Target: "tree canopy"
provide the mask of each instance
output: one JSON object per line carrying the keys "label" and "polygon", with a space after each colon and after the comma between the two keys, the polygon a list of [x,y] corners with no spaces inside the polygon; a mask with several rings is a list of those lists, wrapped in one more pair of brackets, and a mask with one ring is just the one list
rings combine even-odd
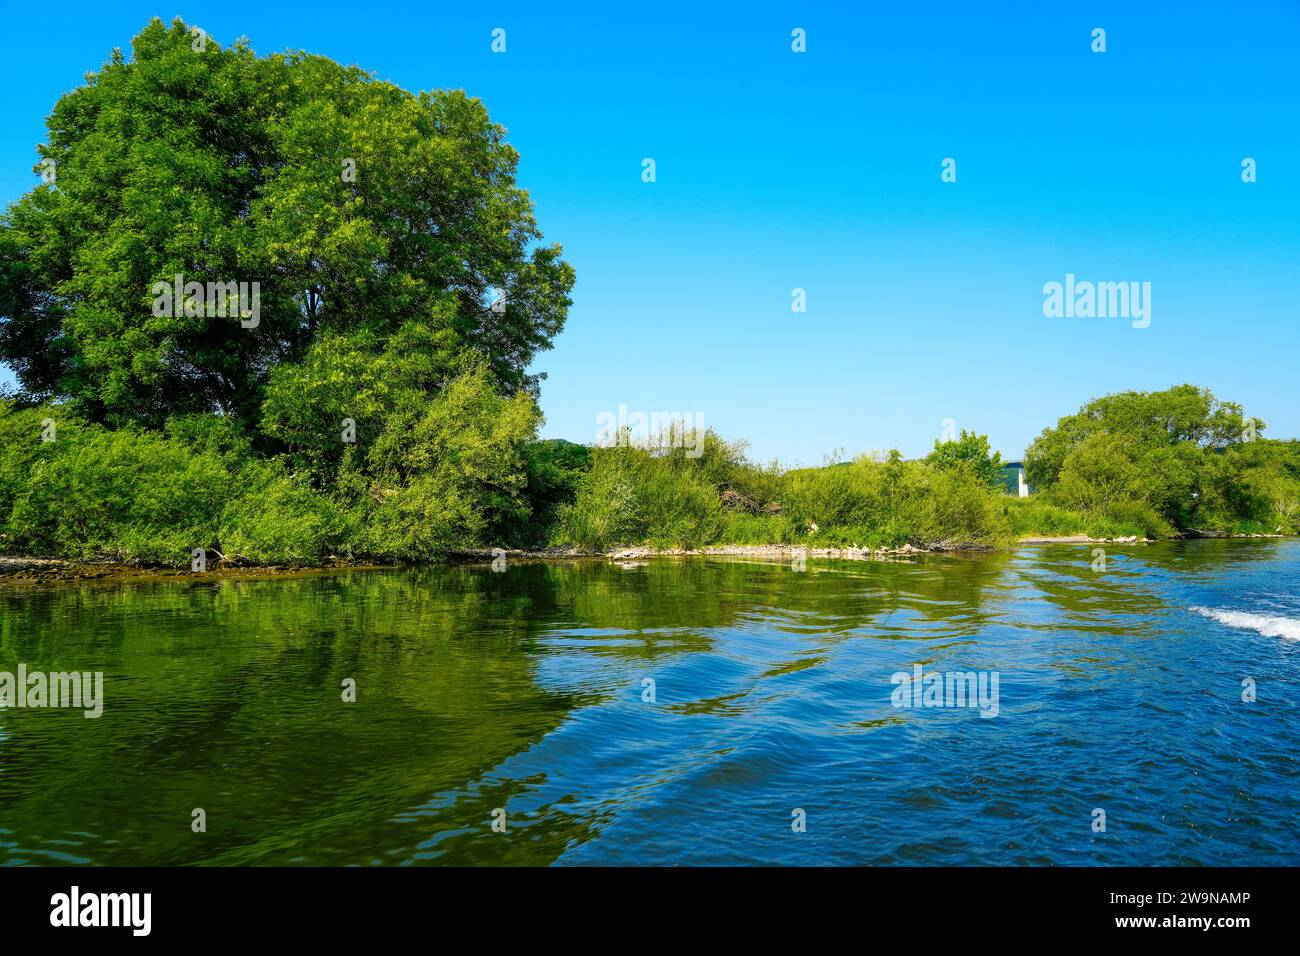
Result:
{"label": "tree canopy", "polygon": [[1148,508],[1175,529],[1186,530],[1245,528],[1271,532],[1286,526],[1294,514],[1300,471],[1295,443],[1263,440],[1264,421],[1246,415],[1240,404],[1218,400],[1209,389],[1182,384],[1159,392],[1118,392],[1086,403],[1077,413],[1061,418],[1055,427],[1045,429],[1024,454],[1028,480],[1063,505],[1087,512],[1112,512],[1135,506]]}
{"label": "tree canopy", "polygon": [[[66,401],[91,421],[160,427],[169,415],[216,410],[253,425],[261,418],[268,381],[278,374],[280,405],[295,363],[321,364],[309,354],[327,340],[378,356],[401,334],[439,341],[442,356],[480,355],[499,391],[536,391],[526,368],[563,327],[575,274],[556,245],[542,245],[530,198],[514,181],[518,156],[480,102],[459,91],[407,92],[368,73],[306,52],[256,56],[244,40],[226,48],[183,23],[154,20],[134,39],[130,60],[119,52],[53,107],[41,168],[53,173],[0,217],[0,354],[30,398]],[[255,328],[200,308],[155,315],[152,288],[177,276],[200,283],[258,282],[261,312]],[[275,429],[292,428],[278,412]]]}
{"label": "tree canopy", "polygon": [[1002,474],[1003,464],[1000,453],[991,451],[987,436],[963,429],[957,438],[944,441],[935,440],[934,449],[927,458],[929,462],[944,470],[968,468],[984,482],[992,486],[1001,486],[1003,478]]}

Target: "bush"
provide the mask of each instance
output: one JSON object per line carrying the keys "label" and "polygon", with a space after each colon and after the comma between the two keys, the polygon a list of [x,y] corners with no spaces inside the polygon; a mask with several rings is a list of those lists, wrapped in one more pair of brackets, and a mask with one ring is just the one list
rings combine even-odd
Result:
{"label": "bush", "polygon": [[1089,519],[1080,513],[1054,504],[1044,495],[1037,495],[1027,498],[1009,498],[1006,507],[1013,531],[1018,536],[1040,535],[1045,536],[1067,536],[1085,534]]}
{"label": "bush", "polygon": [[524,493],[527,482],[523,460],[525,446],[534,436],[540,417],[533,399],[524,392],[505,398],[494,391],[487,368],[479,365],[449,381],[440,394],[425,405],[392,416],[370,450],[367,463],[373,482],[361,505],[370,511],[370,518],[353,547],[362,553],[388,557],[429,558],[449,549],[484,544],[487,529],[526,521],[531,509]]}
{"label": "bush", "polygon": [[873,547],[922,546],[944,543],[955,545],[995,545],[1011,538],[1011,526],[1000,496],[978,470],[963,462],[949,462],[943,467],[925,462],[906,462],[895,452],[883,463],[862,456],[849,464],[791,472],[782,497],[784,511],[798,527],[809,531],[809,541],[835,545],[854,544]]}
{"label": "bush", "polygon": [[[183,566],[195,547],[212,548],[232,561],[311,565],[331,556],[425,561],[468,546],[561,544],[600,552],[624,544],[691,549],[717,543],[822,546],[1001,546],[1022,535],[1168,538],[1182,528],[1238,533],[1300,532],[1300,444],[1260,440],[1200,450],[1187,441],[1135,451],[1117,435],[1094,430],[1060,451],[1053,487],[1028,499],[1010,498],[991,486],[986,442],[970,434],[921,461],[868,458],[788,471],[747,461],[742,443],[727,443],[712,432],[689,432],[664,446],[595,448],[534,438],[541,417],[529,394],[500,395],[486,366],[477,360],[452,362],[438,350],[381,376],[385,411],[365,442],[341,443],[323,467],[324,447],[297,442],[297,451],[266,457],[268,436],[226,415],[174,414],[162,430],[112,429],[80,419],[65,405],[20,406],[13,398],[0,400],[0,551],[86,559],[108,559]],[[313,399],[330,376],[313,373],[301,381],[288,372],[269,391],[275,441],[289,442],[290,426],[312,432]],[[439,340],[433,325],[405,324],[412,341]],[[343,407],[324,404],[323,429]],[[433,379],[453,365],[460,369],[434,387]]]}
{"label": "bush", "polygon": [[616,545],[643,541],[649,532],[646,508],[642,500],[638,474],[632,456],[639,453],[623,449],[593,449],[591,467],[578,483],[574,502],[561,509],[554,543],[575,545],[586,550],[601,551]]}
{"label": "bush", "polygon": [[715,542],[722,527],[718,488],[701,475],[686,470],[674,471],[652,467],[648,467],[643,486],[644,514],[649,523],[648,541],[654,546],[693,549]]}
{"label": "bush", "polygon": [[575,500],[580,482],[591,464],[591,450],[585,446],[558,439],[527,442],[521,449],[526,479],[524,495],[529,504],[528,514],[521,516],[502,515],[493,520],[487,533],[492,540],[527,548],[538,548],[546,545],[550,534],[559,522],[562,510]]}
{"label": "bush", "polygon": [[1176,529],[1151,505],[1141,501],[1119,501],[1108,507],[1103,518],[1109,522],[1113,530],[1108,534],[1092,533],[1093,537],[1110,537],[1135,536],[1155,539],[1175,536]]}
{"label": "bush", "polygon": [[312,489],[305,474],[292,474],[283,470],[278,462],[261,461],[252,464],[241,474],[240,485],[244,491],[228,505],[222,515],[218,547],[228,560],[240,559],[259,564],[282,564],[301,565],[317,563],[331,554],[340,537],[343,520],[336,503]]}
{"label": "bush", "polygon": [[12,551],[88,559],[105,559],[179,566],[189,561],[192,548],[208,546],[214,539],[220,517],[234,485],[226,462],[216,455],[192,450],[154,433],[128,428],[117,431],[66,421],[54,441],[45,443],[29,461],[30,469],[13,499],[7,522],[7,548]]}
{"label": "bush", "polygon": [[1000,493],[992,490],[991,479],[983,471],[972,468],[951,468],[947,470],[927,469],[923,473],[924,494],[919,498],[920,518],[915,529],[909,531],[908,540],[922,544],[939,543],[954,545],[1002,546],[1012,538],[1011,524],[1002,505]]}
{"label": "bush", "polygon": [[733,511],[722,511],[718,540],[731,544],[746,545],[793,544],[799,537],[799,532],[789,518],[780,514],[751,514]]}
{"label": "bush", "polygon": [[[54,450],[48,443],[42,441],[43,419],[56,418],[56,436],[58,412],[49,406],[43,406],[20,409],[13,400],[0,400],[0,533],[7,533],[7,523],[17,499],[26,490],[33,468],[39,459],[52,457]],[[10,536],[0,537],[0,549],[13,550],[14,542]],[[65,422],[65,429],[75,426]]]}
{"label": "bush", "polygon": [[618,447],[593,449],[591,468],[579,481],[574,502],[561,510],[555,538],[556,543],[573,544],[587,550],[600,551],[621,545],[650,544],[654,546],[693,549],[716,541],[723,526],[719,487],[703,475],[708,463],[676,454],[654,454],[644,448]]}
{"label": "bush", "polygon": [[922,462],[905,462],[896,454],[884,463],[862,457],[850,463],[781,473],[776,467],[760,468],[737,458],[735,445],[716,444],[714,454],[691,458],[676,451],[657,455],[643,449],[619,447],[595,450],[592,467],[580,483],[575,502],[563,511],[555,540],[594,550],[633,544],[693,548],[712,543],[871,547],[934,544],[994,546],[1010,541],[1012,527],[999,496],[973,466],[958,461],[943,468]]}
{"label": "bush", "polygon": [[[574,470],[534,458],[531,472],[524,459],[540,418],[529,395],[499,396],[484,365],[474,363],[448,381],[435,397],[391,412],[366,454],[348,444],[328,470],[305,466],[298,455],[254,458],[252,441],[235,420],[208,414],[177,415],[159,432],[124,426],[116,431],[78,419],[61,405],[19,409],[13,401],[0,402],[0,547],[12,553],[183,566],[195,547],[212,548],[229,559],[262,563],[312,564],[332,554],[400,559],[432,559],[451,549],[485,543],[491,530],[525,528],[533,513],[527,494],[530,481],[555,504],[572,492]],[[666,532],[690,538],[709,531],[678,514]],[[53,441],[41,441],[44,420],[54,419]]]}

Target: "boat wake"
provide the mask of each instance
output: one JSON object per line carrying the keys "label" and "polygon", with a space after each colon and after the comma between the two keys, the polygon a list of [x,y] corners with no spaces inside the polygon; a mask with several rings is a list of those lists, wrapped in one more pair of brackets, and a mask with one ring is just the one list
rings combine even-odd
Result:
{"label": "boat wake", "polygon": [[1300,619],[1282,616],[1202,607],[1191,607],[1190,610],[1230,627],[1253,630],[1264,636],[1271,637],[1280,637],[1290,640],[1300,640]]}

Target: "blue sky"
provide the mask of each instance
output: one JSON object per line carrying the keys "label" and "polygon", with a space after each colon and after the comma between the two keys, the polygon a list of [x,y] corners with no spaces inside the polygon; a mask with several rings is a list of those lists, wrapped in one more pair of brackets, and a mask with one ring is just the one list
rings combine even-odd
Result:
{"label": "blue sky", "polygon": [[[539,360],[547,436],[593,441],[601,411],[695,411],[727,437],[750,439],[755,456],[816,464],[827,451],[898,447],[908,456],[926,453],[946,418],[984,433],[1011,458],[1041,430],[1095,395],[1191,381],[1241,403],[1277,437],[1300,436],[1300,79],[1300,3],[1264,0],[1245,9],[1219,4],[1046,3],[874,5],[744,4],[742,14],[691,4],[626,5],[271,3],[0,3],[5,36],[0,66],[0,201],[8,203],[35,185],[36,147],[52,104],[155,16],[181,16],[226,44],[242,34],[260,54],[296,47],[362,66],[411,90],[453,86],[481,98],[521,153],[519,180],[532,194],[546,239],[562,242],[579,275],[567,329]],[[1042,286],[1069,273],[1088,280],[1151,282],[1151,326],[1135,330],[1126,319],[1044,318]],[[791,52],[791,29],[807,30],[807,53]],[[1242,158],[1257,160],[1258,182],[1241,182]],[[957,183],[940,182],[943,158],[957,160]],[[791,312],[791,289],[806,289],[807,312]],[[657,182],[641,182],[642,158],[655,158]],[[506,53],[490,51],[494,27],[506,29]],[[1090,51],[1094,27],[1106,29],[1106,53]]]}

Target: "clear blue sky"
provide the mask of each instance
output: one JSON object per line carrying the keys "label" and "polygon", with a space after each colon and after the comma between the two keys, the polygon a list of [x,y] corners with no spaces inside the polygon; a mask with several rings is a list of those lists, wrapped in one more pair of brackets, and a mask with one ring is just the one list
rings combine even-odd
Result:
{"label": "clear blue sky", "polygon": [[[1246,7],[1205,3],[1050,3],[869,5],[749,4],[720,13],[706,4],[252,3],[0,3],[4,34],[0,71],[0,201],[10,202],[38,182],[32,168],[51,105],[155,16],[182,16],[225,44],[244,34],[259,54],[296,47],[362,66],[411,90],[454,86],[481,98],[522,155],[519,172],[548,239],[562,242],[579,275],[567,329],[534,368],[550,374],[541,391],[546,435],[593,441],[602,410],[695,411],[726,436],[750,438],[756,456],[817,464],[826,451],[897,447],[910,457],[927,451],[945,418],[985,433],[1010,458],[1041,430],[1091,397],[1126,388],[1154,389],[1189,380],[1242,403],[1278,438],[1300,434],[1300,4],[1267,0]],[[1134,330],[1126,320],[1044,318],[1042,285],[1070,272],[1082,279],[1152,282],[1151,327]],[[792,28],[807,29],[808,53],[790,51]],[[1258,183],[1241,183],[1241,160],[1257,159]],[[940,182],[942,158],[957,159],[957,183]],[[1092,28],[1106,28],[1107,53],[1090,52]],[[807,289],[807,313],[791,313],[792,288]],[[507,30],[507,53],[490,52],[492,28]],[[642,158],[656,159],[658,182],[641,182]]]}

